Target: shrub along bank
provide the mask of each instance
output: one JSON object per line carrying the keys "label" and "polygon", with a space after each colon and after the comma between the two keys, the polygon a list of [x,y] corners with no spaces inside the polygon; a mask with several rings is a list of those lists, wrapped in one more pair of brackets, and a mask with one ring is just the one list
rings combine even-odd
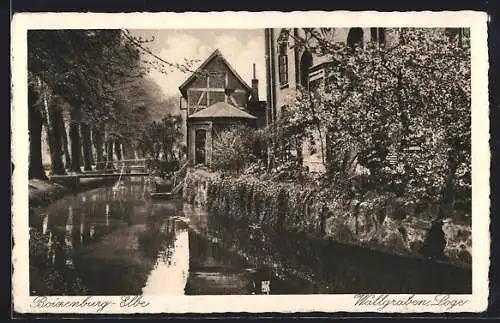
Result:
{"label": "shrub along bank", "polygon": [[[435,211],[432,206],[424,210],[420,210],[397,199],[367,194],[361,200],[355,199],[347,200],[338,192],[327,192],[319,190],[314,184],[300,184],[281,182],[259,178],[252,175],[228,176],[218,172],[212,173],[201,170],[190,170],[187,175],[183,192],[185,200],[193,204],[206,208],[210,211],[236,218],[246,218],[251,222],[274,231],[301,232],[351,245],[363,246],[392,253],[417,256],[429,232]],[[452,220],[443,225],[445,240],[444,254],[449,262],[469,266],[472,258],[471,226]]]}

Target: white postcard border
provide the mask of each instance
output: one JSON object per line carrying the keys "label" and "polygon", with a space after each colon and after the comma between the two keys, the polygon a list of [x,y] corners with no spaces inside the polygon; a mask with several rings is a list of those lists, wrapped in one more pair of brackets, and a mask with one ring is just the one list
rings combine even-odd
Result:
{"label": "white postcard border", "polygon": [[[13,297],[14,309],[21,313],[203,313],[230,312],[371,312],[476,312],[485,310],[487,306],[490,238],[489,227],[489,171],[490,165],[488,83],[487,17],[485,13],[468,11],[454,12],[328,12],[312,11],[287,13],[270,12],[152,13],[30,13],[15,14],[12,21],[11,43],[12,55],[12,93],[11,142],[12,160],[15,166],[13,174],[12,225],[14,242],[12,260],[14,268],[13,279]],[[133,295],[126,302],[121,296],[63,297],[47,297],[47,301],[80,301],[83,306],[51,307],[36,307],[36,297],[29,296],[28,249],[29,236],[28,215],[28,170],[27,93],[27,47],[26,32],[30,29],[73,29],[122,28],[134,29],[187,28],[255,28],[297,26],[314,26],[346,27],[354,24],[358,26],[411,27],[471,27],[472,75],[472,154],[473,260],[472,264],[473,288],[471,295],[402,295],[392,294],[375,296],[394,305],[358,306],[356,295],[242,296],[143,297],[132,306]],[[99,311],[97,306],[84,305],[108,301],[113,302]],[[447,297],[448,306],[432,304],[424,301],[439,303],[440,297]],[[462,305],[451,306],[454,301]]]}

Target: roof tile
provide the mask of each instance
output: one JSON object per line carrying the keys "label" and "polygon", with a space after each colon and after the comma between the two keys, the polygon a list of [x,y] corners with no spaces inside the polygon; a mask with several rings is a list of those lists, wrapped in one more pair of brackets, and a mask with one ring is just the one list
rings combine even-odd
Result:
{"label": "roof tile", "polygon": [[246,112],[227,103],[223,102],[218,102],[208,107],[189,116],[188,119],[205,118],[240,118],[253,119],[257,119],[256,117]]}

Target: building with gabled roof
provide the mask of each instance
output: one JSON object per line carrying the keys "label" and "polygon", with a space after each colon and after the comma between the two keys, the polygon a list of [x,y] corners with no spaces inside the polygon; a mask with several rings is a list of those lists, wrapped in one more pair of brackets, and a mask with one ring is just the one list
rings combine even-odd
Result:
{"label": "building with gabled roof", "polygon": [[243,124],[254,127],[260,124],[265,124],[265,120],[259,120],[265,117],[265,103],[258,100],[258,81],[255,77],[255,64],[254,68],[254,77],[252,81],[252,86],[248,85],[229,63],[217,48],[179,87],[183,102],[183,108],[186,112],[186,138],[188,162],[192,165],[199,164],[211,164],[212,137],[215,132],[234,124]]}
{"label": "building with gabled roof", "polygon": [[187,120],[204,119],[222,118],[233,119],[257,119],[256,117],[246,112],[242,109],[239,109],[227,103],[223,102],[218,102],[208,107],[190,115]]}
{"label": "building with gabled roof", "polygon": [[186,107],[188,116],[209,106],[215,103],[221,102],[225,102],[239,108],[245,108],[253,92],[252,87],[247,84],[223,56],[220,50],[216,49],[179,87],[182,96],[186,102]]}

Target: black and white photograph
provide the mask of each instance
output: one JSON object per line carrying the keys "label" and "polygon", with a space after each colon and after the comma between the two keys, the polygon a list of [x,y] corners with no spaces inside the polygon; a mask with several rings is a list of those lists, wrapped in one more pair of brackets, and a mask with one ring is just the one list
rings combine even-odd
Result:
{"label": "black and white photograph", "polygon": [[486,44],[481,42],[486,20],[479,14],[429,17],[429,23],[405,23],[406,15],[385,24],[383,15],[345,16],[340,24],[327,17],[276,13],[259,21],[257,12],[238,25],[236,12],[226,25],[221,20],[232,16],[207,13],[205,25],[174,16],[169,24],[137,23],[163,20],[141,15],[89,18],[65,15],[59,28],[50,15],[33,28],[24,27],[24,44],[12,55],[20,74],[14,77],[13,130],[14,200],[14,288],[20,310],[28,312],[175,312],[246,311],[254,303],[256,311],[439,311],[481,310],[486,306],[489,235],[489,166]]}

